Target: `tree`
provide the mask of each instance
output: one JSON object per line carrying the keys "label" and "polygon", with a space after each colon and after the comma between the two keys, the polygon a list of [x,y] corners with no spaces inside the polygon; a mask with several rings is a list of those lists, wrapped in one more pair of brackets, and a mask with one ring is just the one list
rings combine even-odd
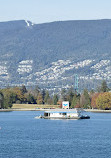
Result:
{"label": "tree", "polygon": [[79,107],[79,105],[80,97],[76,95],[78,94],[74,94],[71,104],[71,106],[72,108]]}
{"label": "tree", "polygon": [[56,105],[57,105],[58,99],[58,98],[57,94],[54,94],[53,99],[53,104]]}
{"label": "tree", "polygon": [[61,99],[62,101],[66,101],[67,100],[66,91],[65,89],[62,89],[61,94]]}
{"label": "tree", "polygon": [[28,104],[35,104],[36,102],[33,95],[29,93],[30,94],[26,94],[28,95],[26,96]]}
{"label": "tree", "polygon": [[93,89],[92,88],[90,92],[90,96],[91,98],[94,94],[95,93]]}
{"label": "tree", "polygon": [[67,94],[67,99],[69,102],[70,107],[73,99],[74,93],[73,88],[70,88]]}
{"label": "tree", "polygon": [[101,84],[101,89],[100,87],[101,92],[108,92],[109,90],[109,89],[105,80],[103,80]]}
{"label": "tree", "polygon": [[85,103],[86,101],[85,102],[85,98],[84,94],[81,94],[80,99],[80,104],[81,108],[84,108]]}
{"label": "tree", "polygon": [[40,92],[37,97],[37,104],[43,104],[43,100],[42,95]]}
{"label": "tree", "polygon": [[0,92],[0,109],[4,108],[4,97],[2,92]]}
{"label": "tree", "polygon": [[109,92],[104,92],[106,93],[101,93],[96,100],[96,104],[99,109],[111,109],[111,93]]}
{"label": "tree", "polygon": [[37,85],[34,90],[36,94],[36,97],[40,92],[40,87]]}
{"label": "tree", "polygon": [[45,103],[45,99],[46,91],[45,92],[44,88],[42,92],[43,104]]}
{"label": "tree", "polygon": [[48,106],[49,105],[52,105],[53,103],[53,101],[51,97],[49,97],[47,101]]}
{"label": "tree", "polygon": [[50,98],[49,93],[47,90],[46,92],[44,100],[44,103],[47,104],[48,104],[48,99]]}
{"label": "tree", "polygon": [[4,108],[9,108],[10,107],[11,108],[13,104],[14,103],[15,103],[17,96],[11,89],[5,89],[4,91],[3,89],[4,101]]}
{"label": "tree", "polygon": [[94,93],[91,98],[91,107],[93,108],[97,108],[96,101],[96,100],[101,93]]}
{"label": "tree", "polygon": [[97,87],[97,92],[100,92],[98,93],[103,92],[108,92],[109,90],[109,89],[105,80],[103,80],[101,84],[102,85]]}
{"label": "tree", "polygon": [[22,85],[21,89],[20,89],[23,95],[26,93],[27,93],[27,89],[26,89],[25,85]]}
{"label": "tree", "polygon": [[81,95],[80,103],[82,107],[83,105],[83,108],[91,108],[91,100],[87,89],[84,89],[83,94],[84,95]]}
{"label": "tree", "polygon": [[26,101],[26,99],[24,95],[23,93],[22,95],[22,92],[20,88],[19,87],[15,87],[11,89],[10,89],[16,96],[16,102],[18,99],[21,103]]}

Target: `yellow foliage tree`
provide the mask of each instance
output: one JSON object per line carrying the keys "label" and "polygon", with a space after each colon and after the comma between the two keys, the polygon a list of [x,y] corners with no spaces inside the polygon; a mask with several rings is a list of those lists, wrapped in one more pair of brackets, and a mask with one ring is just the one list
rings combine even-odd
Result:
{"label": "yellow foliage tree", "polygon": [[40,92],[37,97],[37,102],[36,100],[37,104],[43,104],[43,100],[42,95]]}
{"label": "yellow foliage tree", "polygon": [[102,93],[97,97],[96,101],[96,104],[99,109],[111,109],[111,92],[104,92],[106,93]]}
{"label": "yellow foliage tree", "polygon": [[22,102],[26,101],[25,95],[24,95],[19,87],[15,87],[11,89],[13,90],[12,91],[17,95],[17,99],[21,101]]}

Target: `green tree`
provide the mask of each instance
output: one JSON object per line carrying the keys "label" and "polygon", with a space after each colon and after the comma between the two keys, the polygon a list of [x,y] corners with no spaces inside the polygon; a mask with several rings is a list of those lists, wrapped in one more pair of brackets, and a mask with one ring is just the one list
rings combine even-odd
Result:
{"label": "green tree", "polygon": [[72,109],[73,108],[78,107],[80,107],[80,95],[74,94],[71,104]]}
{"label": "green tree", "polygon": [[82,96],[81,94],[82,99],[80,99],[80,102],[84,109],[85,108],[91,108],[91,100],[87,89],[84,89],[83,94]]}
{"label": "green tree", "polygon": [[4,108],[4,96],[2,92],[0,92],[0,109]]}
{"label": "green tree", "polygon": [[45,103],[45,98],[46,92],[43,88],[42,92],[43,104]]}
{"label": "green tree", "polygon": [[47,104],[48,104],[48,100],[50,99],[49,92],[47,90],[46,92],[44,100],[44,103]]}
{"label": "green tree", "polygon": [[11,89],[6,89],[3,91],[4,99],[4,108],[9,108],[10,107],[11,108],[14,102],[15,104],[17,96]]}
{"label": "green tree", "polygon": [[29,93],[26,97],[27,99],[28,104],[35,104],[36,102],[33,95]]}
{"label": "green tree", "polygon": [[101,92],[108,92],[109,90],[109,89],[105,80],[103,80],[101,84],[101,89],[100,87]]}
{"label": "green tree", "polygon": [[67,99],[66,90],[64,89],[62,89],[61,94],[61,99],[62,101],[66,101]]}
{"label": "green tree", "polygon": [[27,93],[27,90],[25,86],[26,85],[22,85],[21,89],[20,89],[22,94],[25,95],[23,94]]}
{"label": "green tree", "polygon": [[54,94],[53,99],[53,104],[56,105],[57,105],[58,99],[58,95],[56,94]]}
{"label": "green tree", "polygon": [[67,97],[68,102],[69,100],[69,102],[70,107],[73,99],[74,93],[73,88],[71,88],[68,90]]}
{"label": "green tree", "polygon": [[95,91],[92,89],[91,88],[90,93],[91,96],[94,95]]}

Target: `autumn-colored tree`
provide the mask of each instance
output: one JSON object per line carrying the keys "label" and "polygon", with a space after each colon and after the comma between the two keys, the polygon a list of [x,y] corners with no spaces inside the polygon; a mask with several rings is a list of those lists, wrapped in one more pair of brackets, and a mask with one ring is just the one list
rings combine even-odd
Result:
{"label": "autumn-colored tree", "polygon": [[15,88],[12,88],[13,93],[16,94],[17,98],[17,101],[18,99],[21,103],[26,101],[26,99],[24,95],[25,94],[22,94],[21,88],[17,87],[13,87]]}
{"label": "autumn-colored tree", "polygon": [[43,100],[42,95],[39,91],[39,93],[37,97],[37,102],[36,100],[37,104],[43,104]]}
{"label": "autumn-colored tree", "polygon": [[91,107],[95,109],[96,107],[97,109],[96,100],[101,93],[94,93],[91,97]]}
{"label": "autumn-colored tree", "polygon": [[52,105],[53,104],[53,100],[50,96],[47,101],[47,104]]}
{"label": "autumn-colored tree", "polygon": [[99,109],[111,109],[111,92],[106,92],[101,94],[97,97],[96,101],[96,104]]}

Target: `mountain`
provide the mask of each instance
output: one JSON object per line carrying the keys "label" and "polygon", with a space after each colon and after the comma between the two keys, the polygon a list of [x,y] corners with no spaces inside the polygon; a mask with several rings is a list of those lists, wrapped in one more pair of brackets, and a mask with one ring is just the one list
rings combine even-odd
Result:
{"label": "mountain", "polygon": [[46,88],[54,90],[59,90],[64,87],[67,88],[74,84],[74,78],[75,74],[78,74],[79,80],[79,89],[81,90],[85,87],[89,89],[97,87],[97,86],[103,78],[107,81],[110,86],[111,68],[111,20],[104,19],[102,20],[88,20],[68,21],[64,21],[48,23],[40,24],[33,24],[32,22],[23,20],[18,21],[0,22],[0,86],[4,87],[8,85],[12,86],[25,84],[27,87],[30,86],[40,85],[41,88]]}

